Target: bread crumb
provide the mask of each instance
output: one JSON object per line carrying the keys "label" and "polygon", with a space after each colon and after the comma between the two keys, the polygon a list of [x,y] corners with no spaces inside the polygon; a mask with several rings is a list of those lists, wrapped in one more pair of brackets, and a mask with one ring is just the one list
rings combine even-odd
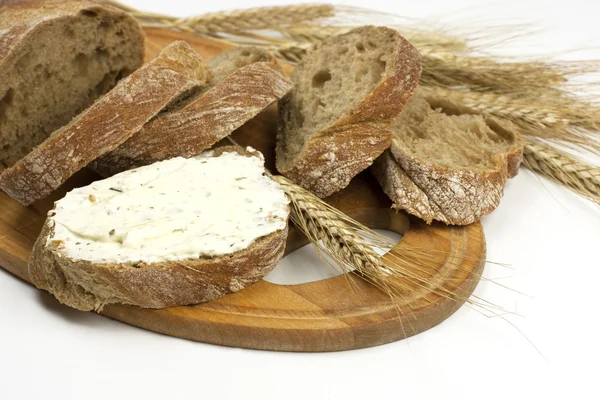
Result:
{"label": "bread crumb", "polygon": [[64,242],[61,240],[52,240],[50,243],[50,247],[53,248],[57,249],[64,245]]}
{"label": "bread crumb", "polygon": [[309,175],[310,177],[314,179],[319,178],[323,175],[322,171],[317,169],[313,170],[309,173]]}
{"label": "bread crumb", "polygon": [[323,154],[322,157],[324,159],[331,163],[335,162],[336,158],[336,157],[335,153],[330,151],[330,152]]}
{"label": "bread crumb", "polygon": [[232,292],[237,292],[245,288],[245,285],[238,280],[238,278],[232,278],[230,281],[229,286],[229,290]]}

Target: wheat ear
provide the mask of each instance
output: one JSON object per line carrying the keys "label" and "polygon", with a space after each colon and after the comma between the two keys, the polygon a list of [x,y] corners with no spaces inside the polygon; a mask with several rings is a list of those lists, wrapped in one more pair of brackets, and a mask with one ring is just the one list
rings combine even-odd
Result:
{"label": "wheat ear", "polygon": [[423,48],[416,45],[423,57],[423,73],[421,82],[425,84],[441,86],[469,88],[473,90],[500,93],[517,93],[525,95],[531,95],[545,89],[565,84],[570,76],[597,71],[599,66],[591,62],[555,62],[539,61],[517,62],[503,62],[490,58],[459,55],[436,48]]}
{"label": "wheat ear", "polygon": [[179,18],[138,11],[115,1],[109,0],[104,0],[101,2],[127,11],[136,17],[146,27],[174,28],[199,34],[214,35],[221,33],[236,33],[257,30],[276,29],[280,27],[308,22],[323,18],[332,17],[334,13],[334,6],[326,4],[309,4],[285,6],[264,7],[213,13],[209,13],[198,16],[186,18]]}
{"label": "wheat ear", "polygon": [[[402,301],[405,296],[420,288],[427,288],[440,297],[467,303],[477,310],[481,309],[494,315],[507,312],[491,303],[471,298],[462,297],[451,291],[440,286],[432,286],[432,272],[430,264],[431,251],[412,247],[407,248],[405,252],[399,253],[393,250],[395,243],[346,215],[283,176],[272,176],[284,189],[291,201],[292,207],[291,218],[295,225],[313,244],[319,253],[326,255],[334,262],[333,266],[339,268],[343,272],[355,271],[361,278],[387,293],[399,310],[410,314],[413,310],[405,310]],[[373,248],[392,249],[383,258],[375,252]],[[480,280],[482,276],[469,271],[470,278]],[[462,270],[459,265],[454,266]]]}
{"label": "wheat ear", "polygon": [[523,160],[523,164],[531,170],[547,178],[560,184],[600,205],[600,168],[589,165],[573,156],[567,153],[558,150],[545,144],[527,140],[524,147]]}

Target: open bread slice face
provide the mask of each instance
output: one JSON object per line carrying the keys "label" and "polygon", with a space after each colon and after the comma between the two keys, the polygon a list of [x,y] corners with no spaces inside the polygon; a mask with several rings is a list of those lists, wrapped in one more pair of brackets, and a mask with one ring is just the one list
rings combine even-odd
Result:
{"label": "open bread slice face", "polygon": [[38,0],[34,1],[0,1],[0,171],[13,165],[46,139],[55,130],[69,123],[74,117],[115,86],[118,81],[140,67],[144,59],[144,34],[139,24],[133,16],[118,8],[85,0]]}
{"label": "open bread slice face", "polygon": [[98,310],[108,303],[130,304],[148,308],[157,308],[205,302],[242,289],[266,275],[282,257],[285,249],[289,211],[289,202],[282,188],[265,174],[262,155],[251,149],[243,151],[230,147],[224,147],[189,159],[178,157],[124,172],[70,192],[50,211],[42,232],[35,245],[29,268],[30,279],[37,287],[49,291],[62,303],[81,310]]}
{"label": "open bread slice face", "polygon": [[290,93],[279,102],[280,117],[276,153],[277,170],[319,197],[326,197],[346,187],[354,176],[371,165],[374,159],[390,146],[391,132],[387,129],[392,119],[398,115],[417,87],[421,71],[421,59],[417,50],[394,30],[386,27],[365,26],[327,39],[315,49],[309,52],[295,68],[291,76],[295,86]]}
{"label": "open bread slice face", "polygon": [[516,175],[522,156],[523,141],[513,124],[492,118],[464,114],[460,115],[450,107],[442,109],[437,107],[435,100],[427,99],[418,91],[392,125],[393,138],[391,147],[374,164],[372,171],[393,203],[393,207],[404,210],[430,223],[435,220],[454,225],[465,225],[477,221],[494,210],[500,202],[507,179]]}

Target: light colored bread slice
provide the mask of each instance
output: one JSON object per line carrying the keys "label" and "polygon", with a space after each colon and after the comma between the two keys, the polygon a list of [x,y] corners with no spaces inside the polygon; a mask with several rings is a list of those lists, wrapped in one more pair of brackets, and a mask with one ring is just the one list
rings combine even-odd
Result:
{"label": "light colored bread slice", "polygon": [[388,129],[390,122],[402,109],[415,90],[421,74],[421,60],[418,51],[394,30],[383,27],[366,26],[356,29],[346,34],[327,39],[317,48],[307,54],[294,70],[291,77],[296,86],[280,103],[280,126],[277,143],[277,170],[320,197],[326,197],[345,187],[356,174],[371,165],[372,161],[391,145],[391,133]]}
{"label": "light colored bread slice", "polygon": [[404,210],[430,223],[435,220],[454,225],[465,225],[477,221],[494,210],[499,204],[508,177],[516,175],[522,156],[523,141],[515,127],[492,118],[485,119],[481,116],[465,114],[459,115],[451,108],[441,109],[435,108],[418,92],[409,102],[405,109],[392,125],[394,136],[391,148],[376,160],[371,170],[393,202],[393,207]]}
{"label": "light colored bread slice", "polygon": [[[262,174],[262,155],[249,150],[243,151],[230,147],[214,150],[214,157],[230,156],[234,152],[243,157],[261,157],[261,161],[251,170],[246,172],[249,176],[246,181],[252,180],[255,174],[262,184],[259,188],[253,183],[244,188],[237,188],[239,178],[222,177],[226,185],[230,185],[235,192],[230,198],[238,202],[256,203],[248,206],[267,212],[268,216],[255,223],[263,223],[271,217],[273,224],[267,227],[264,235],[247,237],[247,247],[228,253],[209,255],[202,253],[186,253],[184,257],[174,257],[169,253],[161,259],[152,261],[140,261],[129,257],[119,262],[111,261],[99,261],[93,258],[73,258],[73,249],[82,248],[90,255],[98,253],[97,257],[107,257],[109,253],[87,237],[72,239],[57,235],[59,224],[68,223],[66,219],[57,217],[71,202],[87,201],[87,190],[97,194],[89,199],[104,207],[107,194],[101,188],[123,183],[124,175],[152,173],[163,164],[173,161],[198,162],[198,160],[177,158],[119,174],[100,182],[101,186],[76,189],[56,204],[35,244],[29,267],[29,276],[36,286],[52,293],[62,303],[81,310],[100,310],[105,304],[116,303],[130,304],[148,308],[158,308],[199,303],[217,298],[229,293],[238,291],[259,280],[275,266],[284,253],[288,228],[289,205],[284,192],[277,184]],[[198,173],[191,177],[189,183],[194,192],[190,196],[209,196],[212,177]],[[228,214],[220,202],[215,209],[201,210],[206,214],[220,218],[219,226],[227,220]],[[177,210],[166,207],[152,217],[151,223],[172,216]],[[118,225],[107,235],[122,236],[124,243],[132,233]],[[178,192],[166,193],[178,207],[185,207]],[[121,214],[115,215],[116,223],[128,220],[130,211],[121,209]],[[199,224],[208,224],[204,218],[185,218],[186,227],[195,220]],[[131,210],[146,213],[145,205],[132,203]],[[120,247],[115,244],[119,251],[138,251],[124,244]],[[161,182],[154,179],[149,182],[157,186],[157,190],[161,190]],[[235,238],[244,238],[244,232],[234,231]],[[71,213],[86,213],[84,203],[81,211],[71,209]],[[166,177],[170,179],[183,170],[178,169]],[[149,242],[152,249],[161,247],[154,242]],[[123,190],[129,195],[125,185],[113,189]],[[151,228],[146,234],[151,238],[155,237]],[[242,174],[246,171],[230,170],[234,174]],[[203,240],[202,236],[184,241]],[[194,204],[196,198],[190,198],[188,204]],[[177,235],[177,228],[167,235]],[[150,203],[154,200],[144,197]],[[106,202],[107,208],[112,203]]]}
{"label": "light colored bread slice", "polygon": [[[507,154],[507,169],[508,177],[511,178],[517,175],[523,156],[523,139],[519,132],[519,128],[507,120],[500,120],[496,118],[487,118],[486,121],[492,129],[502,131],[508,130],[511,131],[504,136],[510,138],[514,135],[517,137]],[[446,115],[483,115],[478,111],[464,105],[453,101],[452,97],[439,96],[435,92],[425,87],[418,90],[433,109],[441,109]],[[512,140],[508,140],[509,146]]]}
{"label": "light colored bread slice", "polygon": [[0,188],[23,205],[27,205],[48,195],[76,172],[101,155],[114,149],[136,132],[149,120],[169,104],[185,95],[209,78],[209,73],[205,68],[202,59],[184,42],[175,42],[167,47],[154,59],[119,82],[117,86],[68,124],[54,133],[41,144],[0,175]]}
{"label": "light colored bread slice", "polygon": [[209,84],[201,88],[198,93],[171,109],[162,113],[148,123],[137,133],[115,150],[92,163],[91,167],[105,177],[135,167],[178,156],[190,157],[203,151],[230,134],[271,104],[285,95],[293,86],[273,57],[262,49],[254,48],[237,48],[223,53],[207,62],[214,75]]}
{"label": "light colored bread slice", "polygon": [[141,29],[133,17],[118,9],[88,1],[56,0],[20,1],[0,1],[0,171],[12,165],[45,139],[56,129],[64,125],[114,86],[118,80],[128,75],[142,65],[144,54],[144,37]]}

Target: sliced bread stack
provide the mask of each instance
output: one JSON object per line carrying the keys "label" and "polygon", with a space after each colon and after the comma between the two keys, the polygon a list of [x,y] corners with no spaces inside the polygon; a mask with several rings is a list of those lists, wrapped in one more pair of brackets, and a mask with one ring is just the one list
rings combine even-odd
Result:
{"label": "sliced bread stack", "polygon": [[502,196],[507,179],[516,175],[522,158],[523,142],[515,127],[506,122],[495,119],[461,113],[450,104],[445,104],[443,99],[425,98],[419,90],[392,125],[393,137],[391,147],[378,158],[371,169],[373,173],[393,202],[393,207],[404,210],[430,223],[435,220],[454,225],[466,225],[479,220],[497,207]]}
{"label": "sliced bread stack", "polygon": [[106,177],[135,167],[178,156],[191,157],[209,148],[288,92],[293,86],[272,56],[259,48],[240,48],[226,52],[207,63],[184,42],[176,42],[163,50],[159,56],[122,81],[106,95],[0,175],[0,188],[25,206],[46,196],[82,167],[89,165]]}
{"label": "sliced bread stack", "polygon": [[283,97],[293,86],[292,82],[287,78],[274,58],[268,53],[261,49],[253,47],[244,47],[226,51],[208,61],[208,67],[212,74],[212,79],[204,85],[192,96],[157,116],[128,140],[110,153],[95,161],[91,166],[104,177],[135,167],[178,156],[190,157],[203,151],[230,134],[271,104]]}
{"label": "sliced bread stack", "polygon": [[190,94],[196,88],[206,83],[211,77],[200,56],[196,53],[184,42],[175,42],[167,47],[154,59],[120,81],[112,90],[66,125],[55,132],[41,144],[0,174],[0,188],[22,204],[27,205],[48,195],[76,172],[100,156],[114,149],[130,137],[154,116],[169,105]]}
{"label": "sliced bread stack", "polygon": [[[271,55],[254,47],[229,51],[207,63],[184,42],[175,42],[163,49],[157,57],[142,66],[144,51],[142,30],[131,16],[114,8],[87,1],[0,1],[0,188],[25,206],[48,195],[78,170],[110,152],[105,160],[118,160],[131,149],[144,149],[127,163],[114,163],[110,173],[134,166],[154,163],[69,192],[52,210],[35,245],[29,266],[30,279],[40,288],[50,291],[63,303],[81,310],[101,310],[106,304],[119,303],[155,308],[200,303],[237,291],[264,277],[277,263],[285,250],[289,212],[288,199],[280,186],[265,175],[262,155],[250,149],[222,148],[201,156],[196,155],[227,135],[289,91],[293,87]],[[123,152],[112,154],[121,145]]]}
{"label": "sliced bread stack", "polygon": [[0,172],[14,164],[36,146],[41,143],[55,130],[63,126],[97,99],[115,86],[116,82],[141,66],[144,58],[144,37],[141,29],[133,17],[119,9],[85,0],[46,0],[30,1],[0,1]]}
{"label": "sliced bread stack", "polygon": [[280,103],[280,124],[276,151],[278,171],[320,197],[326,197],[345,187],[355,175],[371,165],[374,159],[390,146],[393,133],[388,129],[391,122],[400,112],[417,87],[421,70],[421,59],[417,50],[394,30],[383,27],[367,26],[327,39],[316,49],[308,53],[296,67],[290,77],[296,86]]}

